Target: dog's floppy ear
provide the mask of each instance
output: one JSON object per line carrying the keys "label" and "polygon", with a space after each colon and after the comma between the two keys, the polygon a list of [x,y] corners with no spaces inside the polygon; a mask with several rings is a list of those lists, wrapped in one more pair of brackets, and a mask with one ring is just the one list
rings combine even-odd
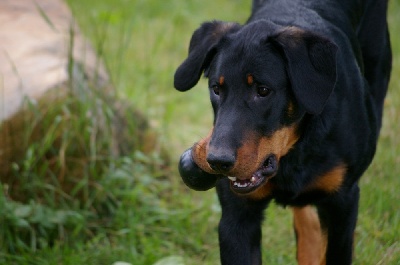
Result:
{"label": "dog's floppy ear", "polygon": [[175,73],[174,80],[174,85],[177,90],[182,91],[188,90],[196,85],[202,73],[210,62],[214,54],[213,49],[225,34],[236,31],[240,28],[240,25],[236,23],[232,23],[217,21],[203,23],[193,34],[190,43],[189,50],[189,54],[187,58],[178,68]]}
{"label": "dog's floppy ear", "polygon": [[336,58],[337,46],[327,39],[323,37],[310,32],[304,31],[295,27],[287,27],[273,38],[283,50],[287,61],[289,76],[294,94],[297,100],[309,114],[320,114],[333,90],[336,82]]}

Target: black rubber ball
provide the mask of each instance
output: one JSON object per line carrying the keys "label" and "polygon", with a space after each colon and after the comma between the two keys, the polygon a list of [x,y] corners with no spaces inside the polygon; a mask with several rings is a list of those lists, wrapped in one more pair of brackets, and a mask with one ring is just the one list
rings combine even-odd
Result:
{"label": "black rubber ball", "polygon": [[216,183],[218,179],[219,175],[210,174],[204,171],[200,168],[197,165],[194,161],[192,157],[192,150],[188,149],[181,155],[179,165],[178,167],[180,175],[185,184],[190,188],[194,190],[201,191],[205,191],[214,187],[215,187]]}

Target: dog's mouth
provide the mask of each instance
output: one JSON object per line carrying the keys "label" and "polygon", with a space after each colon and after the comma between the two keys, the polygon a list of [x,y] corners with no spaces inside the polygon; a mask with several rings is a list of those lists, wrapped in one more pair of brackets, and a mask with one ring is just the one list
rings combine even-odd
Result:
{"label": "dog's mouth", "polygon": [[260,168],[256,171],[248,178],[241,178],[228,176],[230,180],[231,185],[231,189],[235,192],[241,194],[246,194],[251,192],[255,190],[269,181],[273,177],[274,177],[276,173],[278,168],[278,164],[277,159],[275,155],[270,155],[265,161]]}

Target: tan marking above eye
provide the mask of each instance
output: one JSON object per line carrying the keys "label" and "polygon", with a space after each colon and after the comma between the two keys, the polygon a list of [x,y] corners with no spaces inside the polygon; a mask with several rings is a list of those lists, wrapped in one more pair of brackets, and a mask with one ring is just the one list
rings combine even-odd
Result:
{"label": "tan marking above eye", "polygon": [[254,79],[252,74],[247,74],[247,83],[249,86],[253,85]]}
{"label": "tan marking above eye", "polygon": [[219,79],[219,85],[222,86],[224,85],[224,76],[220,76]]}

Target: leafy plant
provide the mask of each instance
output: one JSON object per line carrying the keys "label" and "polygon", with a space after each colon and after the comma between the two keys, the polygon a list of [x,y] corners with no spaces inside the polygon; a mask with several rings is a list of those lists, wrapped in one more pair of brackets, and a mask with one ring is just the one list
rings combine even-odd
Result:
{"label": "leafy plant", "polygon": [[[119,204],[122,189],[134,189],[144,178],[132,178],[129,174],[122,175],[125,164],[129,164],[129,171],[149,175],[166,168],[166,156],[156,159],[154,153],[160,153],[157,141],[146,120],[131,104],[118,99],[104,88],[99,89],[84,79],[76,77],[80,72],[74,70],[75,76],[70,78],[70,82],[48,94],[38,102],[26,99],[25,108],[2,125],[3,132],[7,133],[6,127],[10,127],[17,133],[6,139],[11,139],[7,147],[11,146],[14,153],[8,157],[11,166],[1,177],[3,184],[0,208],[4,212],[1,217],[4,229],[0,235],[2,244],[11,253],[30,250],[35,251],[39,248],[60,244],[68,244],[79,238],[90,239],[100,230],[105,230],[112,225],[112,219]],[[79,69],[79,65],[73,67]]]}

